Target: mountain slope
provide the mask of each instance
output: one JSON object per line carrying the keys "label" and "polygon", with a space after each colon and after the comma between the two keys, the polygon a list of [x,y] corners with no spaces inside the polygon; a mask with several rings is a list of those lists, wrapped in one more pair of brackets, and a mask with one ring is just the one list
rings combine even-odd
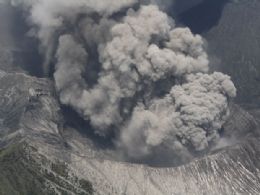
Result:
{"label": "mountain slope", "polygon": [[[109,156],[110,151],[96,147],[92,140],[82,135],[74,129],[64,126],[63,120],[58,103],[56,99],[52,83],[46,79],[39,79],[20,73],[6,73],[2,72],[0,82],[6,84],[0,86],[0,113],[2,133],[0,143],[2,150],[0,154],[0,160],[2,179],[0,183],[2,194],[49,194],[89,194],[126,194],[130,195],[135,194],[164,195],[181,194],[185,195],[218,194],[228,195],[233,194],[260,194],[259,183],[259,164],[260,153],[259,140],[249,138],[223,150],[216,151],[216,153],[182,166],[169,168],[154,168],[142,165],[119,162]],[[254,134],[258,132],[258,123],[250,114],[242,110],[238,106],[234,106],[232,117],[225,127],[227,133],[230,128],[234,127],[240,135],[246,136],[250,132]],[[239,120],[246,124],[236,126],[234,122]]]}
{"label": "mountain slope", "polygon": [[240,0],[242,1],[231,2],[226,4],[219,22],[216,26],[212,28],[209,32],[205,33],[205,37],[209,43],[209,53],[215,58],[217,63],[212,68],[215,69],[220,70],[232,76],[232,78],[238,90],[238,94],[237,101],[242,104],[252,104],[253,107],[259,107],[260,97],[260,87],[259,83],[260,73],[260,49],[260,23],[259,25],[260,17],[259,11],[260,7],[260,1],[256,0],[248,1]]}
{"label": "mountain slope", "polygon": [[[260,195],[260,146],[259,131],[258,98],[257,94],[259,86],[258,81],[258,50],[250,52],[250,48],[258,48],[258,42],[251,39],[258,39],[258,26],[255,22],[258,18],[259,1],[255,1],[251,4],[244,1],[237,1],[237,3],[229,3],[225,8],[218,25],[205,34],[209,42],[209,49],[211,53],[223,58],[223,67],[216,63],[213,68],[231,74],[241,91],[237,103],[249,103],[254,109],[253,116],[236,104],[230,104],[231,115],[223,128],[223,135],[226,139],[221,140],[220,144],[208,156],[202,157],[182,166],[176,167],[161,168],[129,163],[120,161],[110,148],[99,147],[90,137],[74,128],[65,124],[65,119],[56,96],[53,83],[50,79],[41,79],[17,72],[16,68],[8,67],[12,62],[6,53],[0,51],[0,67],[6,71],[0,71],[0,195],[66,194],[133,195],[253,195]],[[252,33],[250,40],[247,36],[248,30]],[[84,126],[83,131],[88,132],[88,128]],[[240,28],[240,22],[246,27]],[[238,22],[235,18],[241,18]]]}

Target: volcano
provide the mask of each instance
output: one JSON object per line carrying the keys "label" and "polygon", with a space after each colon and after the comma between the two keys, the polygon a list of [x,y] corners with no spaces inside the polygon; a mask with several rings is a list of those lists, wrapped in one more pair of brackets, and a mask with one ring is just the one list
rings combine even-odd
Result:
{"label": "volcano", "polygon": [[[51,24],[55,26],[55,32],[44,46],[39,32],[46,25],[49,18],[41,18],[39,26],[34,17],[45,5],[49,13],[54,13],[61,0],[53,7],[45,3],[36,6],[38,12],[31,11],[35,4],[25,1],[0,2],[0,115],[0,194],[7,195],[83,194],[144,195],[203,195],[260,194],[260,152],[259,73],[259,13],[260,1],[251,1],[177,0],[173,3],[165,4],[161,1],[123,1],[119,4],[105,5],[104,0],[94,6],[85,0],[89,4],[73,17],[74,12],[77,12],[77,5],[68,1],[70,13],[63,17],[61,28],[56,29],[60,21],[54,19]],[[96,85],[98,89],[105,86],[106,97],[119,99],[121,103],[113,104],[102,98],[104,91],[87,96],[86,102],[91,98],[91,106],[81,103],[81,92],[73,89],[83,89],[84,93],[91,94]],[[171,66],[180,54],[188,58],[194,69],[179,69],[179,63],[172,69],[162,69],[168,62]],[[115,85],[105,85],[99,79],[110,74],[112,69],[115,76],[113,84],[119,81],[120,97],[110,95],[116,93]],[[172,121],[182,120],[181,131],[167,130],[169,125],[167,116]],[[155,18],[150,12],[144,22],[149,20],[149,25],[143,24],[139,27],[139,19],[146,16],[147,10],[157,14]],[[163,27],[166,16],[173,16],[165,24],[165,29],[171,28],[170,33],[159,32]],[[146,59],[157,72],[150,69],[148,74],[143,69]],[[117,65],[127,64],[130,58],[129,69],[117,69]],[[120,108],[118,112],[109,112],[112,104]],[[119,46],[130,37],[135,37],[123,47]],[[134,88],[132,84],[133,78],[142,78],[136,81],[138,87]],[[198,111],[209,105],[211,113],[207,115],[208,110]],[[133,50],[129,46],[134,40],[138,40]],[[208,122],[201,122],[200,117],[205,114]],[[149,27],[158,20],[156,29]],[[61,71],[66,77],[59,77],[57,71]],[[87,11],[91,6],[95,7],[96,11]],[[187,71],[187,77],[177,71]],[[82,78],[73,79],[75,75],[83,75]],[[213,112],[218,114],[208,120]],[[111,53],[119,47],[119,53]],[[208,70],[201,68],[204,62]],[[202,88],[209,85],[206,93]],[[236,89],[236,98],[233,88],[233,82]],[[199,113],[199,119],[195,117],[194,113]],[[173,116],[167,113],[181,113]],[[65,9],[67,5],[63,3],[61,7]],[[107,31],[112,27],[111,34]],[[81,33],[82,28],[87,34]],[[185,37],[180,42],[179,37]],[[138,66],[141,59],[143,64]],[[154,51],[161,51],[159,55]],[[87,68],[81,64],[88,64]]]}

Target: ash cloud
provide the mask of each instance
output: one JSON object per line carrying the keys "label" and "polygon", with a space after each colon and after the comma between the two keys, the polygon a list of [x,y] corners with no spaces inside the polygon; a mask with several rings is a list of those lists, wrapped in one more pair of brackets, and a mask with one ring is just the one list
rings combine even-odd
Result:
{"label": "ash cloud", "polygon": [[30,14],[28,20],[32,26],[31,34],[37,37],[41,42],[41,50],[45,57],[44,66],[47,72],[51,63],[55,61],[55,68],[54,79],[61,103],[73,107],[85,120],[89,121],[96,133],[101,136],[105,136],[113,132],[116,136],[116,145],[123,155],[130,159],[141,160],[153,155],[159,151],[167,150],[173,158],[191,157],[194,153],[206,151],[219,140],[219,131],[229,115],[228,103],[230,99],[236,96],[236,90],[229,76],[218,72],[208,73],[208,57],[204,47],[204,42],[201,36],[192,34],[189,29],[176,27],[174,20],[157,6],[155,1],[119,0],[104,1],[80,0],[40,0],[36,1],[24,0],[12,0],[13,5],[20,6]]}

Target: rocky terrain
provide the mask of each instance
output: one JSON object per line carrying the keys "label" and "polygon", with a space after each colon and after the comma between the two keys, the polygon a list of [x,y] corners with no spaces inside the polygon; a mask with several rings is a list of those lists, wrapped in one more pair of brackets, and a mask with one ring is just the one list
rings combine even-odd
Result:
{"label": "rocky terrain", "polygon": [[[235,82],[239,91],[239,96],[230,106],[231,114],[223,129],[224,138],[220,143],[221,147],[217,146],[210,154],[178,167],[152,167],[145,165],[122,162],[113,156],[113,149],[98,147],[94,139],[84,134],[74,127],[66,123],[66,118],[56,96],[53,81],[48,78],[40,78],[33,76],[16,63],[26,63],[17,59],[17,51],[24,52],[16,42],[11,44],[6,37],[1,36],[0,40],[2,46],[0,52],[0,162],[0,195],[10,194],[19,195],[63,194],[138,195],[253,195],[258,195],[260,191],[260,146],[259,129],[258,90],[259,86],[258,77],[259,70],[258,49],[257,39],[258,41],[257,10],[260,5],[260,1],[236,1],[225,6],[218,24],[208,31],[204,33],[209,43],[209,49],[213,59],[212,69],[220,70],[231,75]],[[10,33],[1,31],[1,35]]]}
{"label": "rocky terrain", "polygon": [[78,132],[74,129],[64,126],[59,106],[52,89],[52,83],[46,79],[37,79],[21,73],[1,73],[1,83],[6,83],[1,88],[1,147],[0,161],[2,170],[1,194],[51,194],[55,192],[63,194],[144,194],[226,194],[257,194],[259,190],[259,140],[251,135],[257,135],[258,123],[250,114],[233,105],[233,114],[225,126],[227,135],[230,131],[235,131],[240,135],[247,138],[234,144],[234,146],[229,146],[224,150],[216,150],[211,155],[176,168],[153,168],[142,165],[134,165],[109,159],[109,151],[97,149],[92,141]]}

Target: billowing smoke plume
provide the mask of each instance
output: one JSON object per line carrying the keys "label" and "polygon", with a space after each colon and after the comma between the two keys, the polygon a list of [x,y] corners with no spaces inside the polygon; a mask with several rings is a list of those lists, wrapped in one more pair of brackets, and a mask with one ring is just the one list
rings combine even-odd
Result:
{"label": "billowing smoke plume", "polygon": [[154,4],[142,5],[148,1],[126,0],[31,0],[13,0],[13,5],[22,5],[30,14],[29,20],[33,27],[32,32],[41,42],[41,48],[45,55],[45,67],[55,61],[55,69],[54,78],[61,103],[72,107],[86,120],[90,122],[95,132],[101,136],[105,136],[112,131],[117,135],[116,142],[118,147],[129,157],[135,159],[141,159],[153,154],[159,148],[166,148],[176,155],[185,153],[206,151],[212,144],[216,143],[219,137],[219,131],[229,114],[228,105],[228,100],[236,95],[236,90],[229,76],[216,72],[212,74],[208,74],[208,58],[204,48],[203,39],[198,35],[193,35],[188,28],[179,28],[175,26],[174,20],[170,18]]}

